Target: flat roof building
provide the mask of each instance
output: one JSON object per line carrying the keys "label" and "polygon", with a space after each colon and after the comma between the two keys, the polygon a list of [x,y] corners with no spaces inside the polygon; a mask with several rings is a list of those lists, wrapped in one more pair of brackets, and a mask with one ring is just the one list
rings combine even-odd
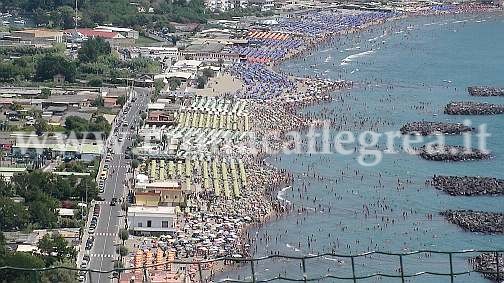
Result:
{"label": "flat roof building", "polygon": [[130,232],[136,235],[149,234],[149,235],[170,234],[175,232],[176,213],[174,207],[156,206],[132,206],[128,208],[127,217],[127,225]]}

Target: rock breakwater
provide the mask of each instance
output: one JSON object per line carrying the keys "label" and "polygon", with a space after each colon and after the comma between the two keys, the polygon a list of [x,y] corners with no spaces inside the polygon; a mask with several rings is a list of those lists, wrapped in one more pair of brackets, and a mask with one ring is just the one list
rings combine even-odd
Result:
{"label": "rock breakwater", "polygon": [[475,176],[471,177],[465,176],[433,176],[431,183],[435,188],[444,191],[449,194],[455,196],[464,196],[487,195],[500,195],[504,194],[504,180],[491,177],[483,177]]}
{"label": "rock breakwater", "polygon": [[454,134],[452,135],[460,134],[466,132],[472,131],[472,128],[460,123],[431,122],[423,121],[419,121],[417,122],[411,122],[404,125],[400,130],[402,134],[412,134],[425,136],[430,135],[441,133],[442,134]]}
{"label": "rock breakwater", "polygon": [[459,226],[466,230],[473,232],[478,232],[488,234],[499,234],[504,233],[504,213],[499,213],[478,211],[466,210],[449,210],[439,213],[442,215],[450,222]]}
{"label": "rock breakwater", "polygon": [[450,102],[445,108],[444,113],[450,115],[495,115],[504,113],[504,105],[492,104],[488,103],[470,102]]}

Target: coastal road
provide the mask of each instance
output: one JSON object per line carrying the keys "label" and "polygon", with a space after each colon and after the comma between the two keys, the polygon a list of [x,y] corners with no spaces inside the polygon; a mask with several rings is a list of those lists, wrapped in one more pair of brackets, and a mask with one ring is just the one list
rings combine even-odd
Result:
{"label": "coastal road", "polygon": [[[95,238],[92,250],[84,252],[90,256],[89,269],[108,271],[114,269],[114,261],[119,257],[116,253],[116,245],[120,242],[118,238],[118,233],[119,229],[124,227],[124,219],[125,213],[121,209],[121,201],[114,206],[110,205],[112,198],[126,201],[126,197],[128,189],[126,183],[131,160],[125,158],[124,152],[128,146],[130,146],[135,135],[135,129],[130,129],[130,125],[134,125],[136,119],[140,119],[139,112],[145,109],[149,99],[149,89],[135,88],[132,97],[137,97],[135,102],[129,102],[131,106],[130,111],[123,115],[124,122],[128,126],[124,126],[120,119],[116,119],[112,130],[110,143],[113,149],[108,170],[108,176],[105,181],[104,192],[101,196],[105,200],[97,202],[101,208],[94,234],[91,235]],[[94,283],[101,282],[110,282],[111,274],[92,273],[87,276],[86,281]],[[122,142],[118,141],[119,137],[123,138]],[[87,226],[85,231],[89,231]]]}

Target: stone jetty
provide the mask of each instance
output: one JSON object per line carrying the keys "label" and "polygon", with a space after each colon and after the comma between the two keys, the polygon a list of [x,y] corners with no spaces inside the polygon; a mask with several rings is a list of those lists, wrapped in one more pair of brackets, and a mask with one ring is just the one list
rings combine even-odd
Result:
{"label": "stone jetty", "polygon": [[453,123],[437,122],[420,121],[416,122],[410,122],[404,125],[400,130],[403,135],[410,134],[420,135],[424,136],[431,135],[439,133],[446,134],[454,134],[452,135],[460,134],[466,132],[472,131],[473,129],[461,123]]}
{"label": "stone jetty", "polygon": [[434,176],[431,180],[431,185],[440,190],[454,196],[465,196],[488,195],[504,195],[504,180],[491,177],[484,177],[474,176],[470,177],[466,176]]}
{"label": "stone jetty", "polygon": [[472,148],[470,149],[460,146],[455,146],[439,144],[438,145],[422,146],[419,153],[420,157],[421,157],[427,160],[438,161],[455,161],[478,160],[482,160],[491,158],[491,153]]}
{"label": "stone jetty", "polygon": [[466,210],[449,210],[439,213],[442,215],[450,222],[459,226],[466,230],[473,232],[478,232],[488,234],[499,234],[504,233],[504,213],[499,213],[478,211]]}
{"label": "stone jetty", "polygon": [[444,113],[450,115],[489,115],[504,114],[504,105],[492,104],[487,103],[469,102],[450,102],[445,108]]}
{"label": "stone jetty", "polygon": [[[478,272],[483,274],[484,277],[495,282],[503,282],[504,278],[504,257],[502,253],[499,255],[498,260],[495,253],[482,253],[482,254],[471,259],[470,260],[473,266],[473,269]],[[499,264],[499,269],[497,269],[497,259]],[[496,272],[499,271],[499,274]]]}
{"label": "stone jetty", "polygon": [[504,88],[487,87],[483,86],[472,86],[468,87],[468,93],[472,96],[504,96]]}

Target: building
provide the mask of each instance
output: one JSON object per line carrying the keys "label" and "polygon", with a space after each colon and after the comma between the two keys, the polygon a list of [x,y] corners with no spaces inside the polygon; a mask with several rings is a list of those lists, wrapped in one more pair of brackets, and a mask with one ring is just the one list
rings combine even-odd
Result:
{"label": "building", "polygon": [[131,58],[142,57],[151,58],[163,63],[166,66],[170,66],[172,62],[177,61],[178,59],[178,47],[137,47],[129,50]]}
{"label": "building", "polygon": [[63,31],[43,29],[28,29],[24,30],[13,31],[11,34],[11,38],[18,38],[23,41],[28,41],[34,44],[46,44],[63,43],[63,35],[64,35]]}
{"label": "building", "polygon": [[204,44],[193,44],[187,47],[186,49],[179,51],[179,58],[185,58],[191,60],[201,61],[206,62],[215,62],[222,61],[226,63],[235,63],[240,61],[240,57],[239,54],[233,53],[228,50],[224,48],[224,44],[212,42],[207,42]]}
{"label": "building", "polygon": [[169,113],[164,111],[149,111],[147,119],[146,124],[153,125],[163,126],[164,125],[168,126],[169,125],[175,125],[176,123],[173,113]]}
{"label": "building", "polygon": [[152,191],[160,193],[160,205],[173,206],[182,205],[185,201],[185,194],[181,186],[178,182],[174,181],[164,181],[162,182],[155,182],[146,184],[145,189],[147,191]]}
{"label": "building", "polygon": [[135,30],[129,28],[125,28],[109,26],[99,26],[94,29],[94,30],[107,31],[112,32],[116,32],[120,34],[126,38],[138,39],[139,37],[139,32]]}
{"label": "building", "polygon": [[202,65],[203,67],[203,62],[199,60],[181,60],[179,61],[178,61],[170,67],[171,72],[177,72],[196,73],[199,69]]}
{"label": "building", "polygon": [[160,192],[135,192],[134,196],[135,198],[135,204],[141,206],[159,206],[160,200]]}
{"label": "building", "polygon": [[171,234],[176,231],[175,226],[176,218],[177,218],[174,207],[158,206],[153,207],[145,206],[132,206],[128,208],[127,217],[127,224],[130,232],[135,235],[150,235]]}
{"label": "building", "polygon": [[129,38],[116,31],[106,30],[87,28],[80,28],[75,31],[74,29],[66,30],[65,32],[65,36],[70,42],[70,39],[78,38],[82,39],[82,41],[86,40],[90,38],[101,38],[107,41],[113,46],[132,46],[135,42],[135,38]]}

